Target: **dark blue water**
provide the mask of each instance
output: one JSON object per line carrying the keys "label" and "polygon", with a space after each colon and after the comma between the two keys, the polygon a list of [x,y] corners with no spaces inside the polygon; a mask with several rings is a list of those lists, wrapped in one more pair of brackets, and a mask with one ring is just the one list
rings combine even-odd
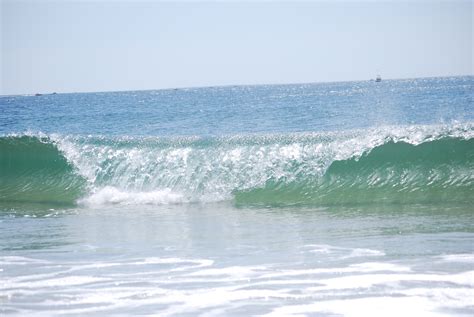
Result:
{"label": "dark blue water", "polygon": [[67,94],[31,96],[0,97],[0,134],[29,131],[49,133],[118,136],[183,136],[232,135],[246,133],[262,133],[316,131],[336,131],[386,125],[415,124],[434,124],[474,120],[473,102],[474,77],[454,77],[405,80],[389,80],[378,83],[372,81],[310,84],[214,87],[171,90]]}

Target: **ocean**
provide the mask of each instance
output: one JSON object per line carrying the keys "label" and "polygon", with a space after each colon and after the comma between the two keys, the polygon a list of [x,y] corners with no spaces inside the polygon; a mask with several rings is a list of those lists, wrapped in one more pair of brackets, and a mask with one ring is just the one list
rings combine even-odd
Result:
{"label": "ocean", "polygon": [[37,96],[0,96],[0,314],[7,316],[395,316],[473,316],[474,305],[474,76],[395,80],[280,85],[235,86],[118,92],[45,94]]}

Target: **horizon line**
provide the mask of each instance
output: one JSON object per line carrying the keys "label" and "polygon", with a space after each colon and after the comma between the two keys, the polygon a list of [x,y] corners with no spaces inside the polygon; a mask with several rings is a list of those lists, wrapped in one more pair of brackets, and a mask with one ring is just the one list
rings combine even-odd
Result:
{"label": "horizon line", "polygon": [[[344,80],[326,81],[303,82],[281,83],[268,83],[246,84],[241,83],[235,84],[225,84],[197,86],[182,86],[162,88],[155,88],[115,90],[91,91],[78,91],[60,92],[56,91],[48,92],[21,93],[15,94],[0,94],[0,97],[34,96],[37,94],[43,95],[64,94],[76,94],[99,93],[108,93],[131,92],[142,92],[151,91],[172,90],[199,89],[211,88],[230,87],[260,86],[296,85],[324,84],[335,83],[360,82],[375,81],[374,77],[369,79]],[[452,75],[430,76],[412,77],[390,78],[382,78],[383,81],[405,80],[439,78],[462,77],[474,77],[474,73],[467,75]]]}

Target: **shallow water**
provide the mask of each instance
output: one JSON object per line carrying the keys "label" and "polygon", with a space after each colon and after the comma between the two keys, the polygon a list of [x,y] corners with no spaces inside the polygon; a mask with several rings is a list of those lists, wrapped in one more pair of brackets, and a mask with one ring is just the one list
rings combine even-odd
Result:
{"label": "shallow water", "polygon": [[350,207],[237,208],[227,203],[160,206],[124,206],[92,209],[47,210],[42,213],[27,214],[12,210],[3,214],[0,223],[2,282],[2,313],[25,315],[160,315],[277,315],[308,314],[379,315],[382,306],[384,314],[395,315],[403,313],[427,315],[471,315],[474,278],[473,239],[474,235],[472,206],[433,206],[427,205],[405,206],[378,205]]}

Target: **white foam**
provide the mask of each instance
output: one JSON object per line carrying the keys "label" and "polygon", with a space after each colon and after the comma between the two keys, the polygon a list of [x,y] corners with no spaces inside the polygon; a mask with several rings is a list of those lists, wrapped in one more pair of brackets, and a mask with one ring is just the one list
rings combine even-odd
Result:
{"label": "white foam", "polygon": [[4,288],[14,287],[18,288],[19,287],[29,289],[53,287],[57,287],[76,286],[98,282],[107,281],[111,279],[106,278],[102,278],[90,276],[68,276],[65,277],[49,279],[34,281],[30,281],[19,283],[11,283],[5,282],[3,286]]}
{"label": "white foam", "polygon": [[459,262],[470,263],[474,263],[474,254],[453,254],[449,255],[444,255],[439,257],[444,261],[449,262]]}
{"label": "white foam", "polygon": [[390,297],[383,296],[379,297],[375,297],[326,301],[303,305],[290,305],[274,309],[271,313],[264,315],[268,317],[273,316],[304,316],[317,313],[330,315],[338,315],[350,317],[353,316],[376,317],[383,316],[387,317],[412,316],[428,316],[433,317],[447,315],[436,311],[439,306],[437,303],[422,297]]}
{"label": "white foam", "polygon": [[415,288],[404,290],[399,291],[400,294],[404,294],[406,296],[421,296],[429,298],[434,301],[445,306],[458,308],[471,307],[474,305],[474,289],[471,287],[457,288],[449,287],[438,287],[434,288]]}
{"label": "white foam", "polygon": [[189,276],[230,276],[240,278],[245,278],[255,276],[261,273],[258,271],[263,271],[267,268],[263,266],[233,266],[229,267],[219,268],[200,270],[189,274]]}
{"label": "white foam", "polygon": [[306,249],[311,249],[307,252],[321,254],[327,254],[336,253],[338,254],[343,253],[347,254],[340,257],[342,259],[360,257],[385,256],[385,252],[377,250],[362,248],[349,248],[333,246],[322,244],[320,245],[312,244],[310,245],[306,245],[302,247]]}
{"label": "white foam", "polygon": [[324,290],[347,289],[368,288],[377,285],[383,285],[398,284],[404,281],[429,282],[449,282],[465,286],[472,286],[474,282],[474,278],[473,271],[466,272],[452,275],[419,274],[371,274],[353,275],[335,278],[323,279],[318,280],[319,283],[324,284],[324,286],[315,287],[314,290]]}
{"label": "white foam", "polygon": [[352,264],[348,267],[361,271],[360,272],[386,271],[397,272],[410,272],[411,268],[403,265],[385,262],[365,262],[363,263]]}
{"label": "white foam", "polygon": [[141,261],[129,263],[129,264],[138,265],[162,264],[177,264],[182,266],[169,269],[170,272],[182,271],[187,270],[195,269],[209,266],[213,265],[214,261],[206,259],[194,259],[190,260],[178,258],[161,258],[154,257],[150,258],[146,258]]}
{"label": "white foam", "polygon": [[278,278],[294,276],[309,275],[333,274],[362,273],[367,273],[384,271],[389,272],[410,272],[411,268],[405,266],[389,263],[384,263],[370,262],[368,263],[353,264],[346,267],[320,268],[305,269],[291,270],[285,270],[281,272],[275,273],[274,272],[262,275],[262,278],[273,278],[278,277]]}
{"label": "white foam", "polygon": [[347,258],[358,257],[378,256],[385,256],[385,252],[376,250],[368,249],[357,248],[355,249],[350,252],[352,253],[345,257]]}
{"label": "white foam", "polygon": [[108,204],[133,205],[148,204],[156,205],[169,204],[174,204],[188,202],[189,200],[179,193],[175,193],[168,189],[145,192],[130,192],[122,191],[114,187],[107,186],[94,193],[87,197],[80,200],[79,203],[92,207],[95,206],[100,206]]}
{"label": "white foam", "polygon": [[44,260],[30,258],[19,256],[2,256],[4,257],[0,257],[0,265],[12,265],[10,264],[19,265],[24,265],[34,263],[48,263],[48,261]]}
{"label": "white foam", "polygon": [[[289,268],[286,264],[214,266],[214,260],[202,258],[159,257],[142,257],[109,262],[84,262],[42,263],[30,258],[28,275],[7,277],[0,287],[5,299],[5,309],[16,310],[18,315],[34,316],[38,315],[59,316],[71,314],[81,315],[90,314],[116,315],[121,311],[135,307],[145,316],[151,307],[155,315],[168,316],[183,314],[198,315],[232,315],[235,309],[259,306],[270,316],[299,316],[309,314],[328,314],[350,316],[396,316],[400,314],[422,316],[434,316],[447,314],[445,309],[468,309],[472,304],[474,280],[474,271],[451,274],[430,272],[418,273],[406,265],[388,262],[355,262],[358,258],[352,258],[352,264],[326,268],[315,267]],[[357,249],[341,248],[327,245],[318,249],[343,250],[345,255]],[[94,275],[90,275],[93,268],[100,268]],[[14,261],[25,260],[21,257],[9,259]],[[54,272],[42,273],[46,267]]]}

